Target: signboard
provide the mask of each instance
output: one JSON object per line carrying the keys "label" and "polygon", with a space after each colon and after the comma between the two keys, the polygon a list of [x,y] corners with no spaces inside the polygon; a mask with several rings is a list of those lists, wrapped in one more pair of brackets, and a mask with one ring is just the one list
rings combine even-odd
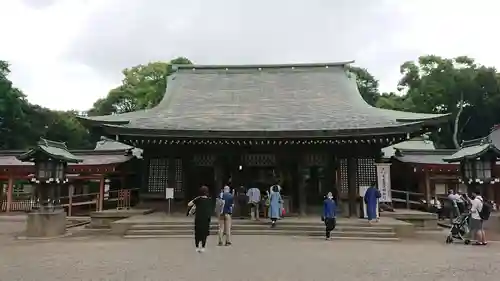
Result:
{"label": "signboard", "polygon": [[390,167],[391,163],[375,163],[377,172],[377,185],[379,189],[381,196],[379,200],[379,202],[391,203],[392,201],[391,186]]}
{"label": "signboard", "polygon": [[104,186],[104,200],[108,200],[109,198],[109,194],[110,186],[109,182],[107,183],[105,183]]}
{"label": "signboard", "polygon": [[166,188],[165,191],[165,199],[174,199],[174,188]]}

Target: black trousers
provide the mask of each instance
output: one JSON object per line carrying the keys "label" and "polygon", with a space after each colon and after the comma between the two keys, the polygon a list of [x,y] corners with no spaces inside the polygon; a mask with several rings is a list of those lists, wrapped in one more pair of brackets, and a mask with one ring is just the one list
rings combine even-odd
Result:
{"label": "black trousers", "polygon": [[209,235],[210,220],[201,220],[199,221],[195,221],[195,246],[199,248],[200,242],[202,247],[205,247],[206,245],[207,238]]}
{"label": "black trousers", "polygon": [[325,225],[326,229],[325,230],[326,234],[326,238],[330,238],[331,236],[331,231],[335,229],[336,223],[336,219],[334,218],[325,218]]}

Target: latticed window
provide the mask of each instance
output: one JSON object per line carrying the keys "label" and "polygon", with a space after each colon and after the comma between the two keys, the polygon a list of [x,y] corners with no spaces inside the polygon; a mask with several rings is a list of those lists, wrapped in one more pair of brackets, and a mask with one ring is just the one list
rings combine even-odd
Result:
{"label": "latticed window", "polygon": [[325,154],[306,154],[304,157],[303,161],[305,166],[312,167],[322,167],[326,166],[327,160],[327,155]]}
{"label": "latticed window", "polygon": [[246,154],[241,157],[243,157],[242,162],[243,162],[245,166],[262,167],[271,167],[276,165],[276,159],[274,154]]}
{"label": "latticed window", "polygon": [[183,159],[175,159],[175,177],[174,196],[176,198],[184,198],[183,179],[182,160]]}
{"label": "latticed window", "polygon": [[340,171],[340,184],[339,193],[343,195],[349,194],[348,193],[348,163],[347,159],[343,158],[344,159],[339,159]]}
{"label": "latticed window", "polygon": [[369,186],[374,182],[376,181],[377,177],[377,173],[374,158],[358,158],[357,161],[358,168],[357,169],[357,185],[358,187],[363,186]]}
{"label": "latticed window", "polygon": [[211,154],[198,154],[193,157],[193,161],[195,166],[210,167],[212,167],[214,164],[215,160],[215,156]]}
{"label": "latticed window", "polygon": [[[368,186],[377,179],[375,162],[374,158],[361,158],[357,160],[357,168],[356,183],[356,187],[364,186]],[[340,169],[340,188],[339,192],[342,194],[348,194],[348,159],[339,159]]]}
{"label": "latticed window", "polygon": [[153,193],[161,193],[165,192],[165,188],[167,187],[168,171],[168,159],[161,159],[155,158],[157,159],[150,159],[149,164],[148,190],[148,192]]}

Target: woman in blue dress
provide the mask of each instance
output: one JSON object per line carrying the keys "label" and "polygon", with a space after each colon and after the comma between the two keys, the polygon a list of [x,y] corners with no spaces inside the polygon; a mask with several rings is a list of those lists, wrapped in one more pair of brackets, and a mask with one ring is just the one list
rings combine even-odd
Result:
{"label": "woman in blue dress", "polygon": [[280,194],[279,187],[275,185],[271,187],[271,192],[269,196],[269,216],[271,219],[272,223],[271,227],[275,227],[276,225],[276,221],[280,218],[281,214],[281,207],[283,202]]}

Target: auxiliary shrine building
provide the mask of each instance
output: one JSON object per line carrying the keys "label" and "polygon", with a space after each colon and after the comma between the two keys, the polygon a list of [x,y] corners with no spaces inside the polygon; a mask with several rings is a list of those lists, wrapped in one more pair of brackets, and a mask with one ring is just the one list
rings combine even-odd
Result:
{"label": "auxiliary shrine building", "polygon": [[376,108],[367,104],[359,93],[354,76],[346,71],[348,63],[261,65],[175,65],[176,72],[169,77],[165,96],[157,106],[151,109],[121,114],[83,118],[83,122],[97,134],[143,149],[141,199],[165,199],[165,187],[173,187],[175,200],[183,203],[193,198],[201,185],[208,185],[214,196],[230,180],[232,187],[255,185],[266,191],[272,183],[279,182],[291,212],[304,214],[320,203],[329,190],[338,194],[344,214],[356,217],[359,209],[359,188],[370,185],[376,178],[375,162],[380,160],[382,148],[434,130],[447,119],[448,115],[410,113]]}

